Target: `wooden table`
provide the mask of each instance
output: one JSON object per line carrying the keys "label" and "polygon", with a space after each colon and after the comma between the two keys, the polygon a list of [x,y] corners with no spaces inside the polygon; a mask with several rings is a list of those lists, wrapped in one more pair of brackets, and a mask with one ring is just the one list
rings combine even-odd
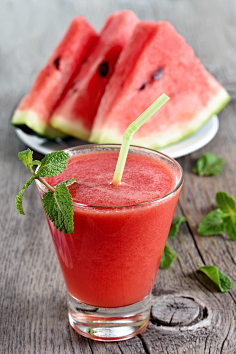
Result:
{"label": "wooden table", "polygon": [[[187,353],[236,353],[236,243],[226,235],[210,237],[198,237],[197,226],[204,216],[216,207],[215,192],[223,190],[236,197],[236,155],[235,151],[236,133],[235,119],[236,111],[236,0],[175,0],[134,0],[126,1],[94,0],[84,1],[55,0],[45,1],[24,0],[18,1],[0,0],[0,135],[0,152],[1,160],[0,179],[1,211],[0,216],[1,232],[0,236],[1,252],[0,283],[0,352],[5,354],[32,353],[118,353]],[[23,95],[29,88],[37,73],[64,32],[71,18],[80,12],[98,29],[102,24],[107,14],[123,8],[131,8],[143,20],[169,20],[186,39],[208,70],[224,85],[231,95],[232,101],[219,116],[220,128],[216,137],[208,146],[179,160],[185,172],[185,182],[175,215],[186,215],[188,222],[181,229],[177,237],[169,241],[178,256],[170,270],[159,270],[153,292],[153,314],[158,320],[152,319],[146,331],[134,338],[127,341],[116,343],[95,342],[82,337],[69,327],[65,297],[66,290],[37,193],[36,188],[30,188],[26,191],[24,201],[25,216],[20,216],[15,209],[14,198],[29,176],[16,155],[27,147],[18,139],[9,121],[14,109]],[[197,158],[206,150],[228,159],[220,176],[200,178],[190,172]],[[229,293],[221,294],[213,287],[206,285],[204,276],[196,272],[198,263],[216,265],[232,279],[232,288]],[[188,314],[197,308],[199,312],[194,324],[183,326],[173,326],[173,319],[179,318],[182,324]],[[172,303],[167,312],[163,310],[166,298]],[[165,314],[164,326],[159,322]],[[35,158],[42,158],[41,154],[35,153]]]}

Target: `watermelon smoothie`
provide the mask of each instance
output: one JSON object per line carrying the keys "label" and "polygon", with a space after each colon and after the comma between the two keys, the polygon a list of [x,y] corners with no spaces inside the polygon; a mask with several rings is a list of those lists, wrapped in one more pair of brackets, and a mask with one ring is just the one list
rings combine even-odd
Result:
{"label": "watermelon smoothie", "polygon": [[[72,177],[76,178],[77,182],[70,185],[69,190],[72,196],[74,207],[74,234],[65,234],[57,230],[51,222],[47,219],[69,296],[80,303],[85,304],[98,308],[119,308],[135,304],[141,301],[151,293],[178,199],[183,180],[182,171],[178,163],[164,155],[148,149],[136,147],[130,147],[121,184],[117,186],[111,185],[120,147],[116,145],[90,145],[66,150],[71,155],[67,168],[58,176],[45,179],[53,186]],[[42,199],[43,193],[42,186],[37,185]]]}

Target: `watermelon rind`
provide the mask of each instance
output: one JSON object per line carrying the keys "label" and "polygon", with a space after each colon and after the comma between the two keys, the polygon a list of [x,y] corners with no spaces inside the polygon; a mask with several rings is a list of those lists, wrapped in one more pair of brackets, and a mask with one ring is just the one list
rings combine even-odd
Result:
{"label": "watermelon rind", "polygon": [[[100,138],[102,134],[103,133],[104,133],[103,131],[95,127],[96,122],[95,120],[94,125],[92,128],[91,133],[88,140],[91,143],[100,143]],[[113,134],[113,135],[110,135],[110,138],[111,136],[112,138],[114,134],[117,135],[114,132],[109,134]],[[108,133],[104,134],[107,135],[107,134]]]}
{"label": "watermelon rind", "polygon": [[[210,100],[205,108],[196,114],[195,118],[191,121],[185,127],[175,131],[169,132],[168,131],[164,134],[155,135],[155,132],[151,131],[149,136],[136,138],[133,136],[132,140],[132,144],[142,146],[153,149],[157,149],[165,147],[171,145],[180,141],[190,136],[199,130],[214,114],[218,114],[227,104],[230,100],[230,96],[227,91],[223,88],[221,88],[214,97]],[[90,136],[90,141],[102,144],[109,143],[118,143],[118,144],[122,142],[122,138],[121,134],[117,134],[117,132],[115,129],[103,127],[103,129],[94,131],[92,138],[92,140]],[[134,117],[134,121],[135,119],[138,117]]]}
{"label": "watermelon rind", "polygon": [[66,133],[64,134],[70,135],[79,139],[87,141],[89,137],[90,133],[81,123],[81,121],[77,120],[69,121],[71,120],[65,120],[64,116],[57,115],[53,115],[52,119],[50,121],[50,125],[54,128],[60,130],[60,131]]}
{"label": "watermelon rind", "polygon": [[51,139],[62,138],[66,137],[66,134],[51,127],[47,124],[38,119],[37,115],[32,111],[26,111],[16,110],[12,118],[11,123],[13,125],[20,128],[23,126],[26,126],[31,129],[36,133],[47,138]]}

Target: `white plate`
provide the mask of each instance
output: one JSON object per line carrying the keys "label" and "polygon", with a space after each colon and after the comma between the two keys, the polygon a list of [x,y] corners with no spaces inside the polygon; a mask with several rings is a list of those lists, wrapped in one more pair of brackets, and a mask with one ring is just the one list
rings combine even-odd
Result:
{"label": "white plate", "polygon": [[[201,129],[191,136],[175,144],[169,146],[159,150],[173,158],[177,158],[191,153],[201,148],[207,144],[213,139],[217,132],[219,127],[219,122],[218,118],[215,114]],[[29,147],[38,152],[45,154],[75,146],[88,144],[86,142],[75,138],[57,139],[53,141],[48,140],[48,139],[26,134],[21,129],[16,129],[16,132],[21,141],[25,143]]]}

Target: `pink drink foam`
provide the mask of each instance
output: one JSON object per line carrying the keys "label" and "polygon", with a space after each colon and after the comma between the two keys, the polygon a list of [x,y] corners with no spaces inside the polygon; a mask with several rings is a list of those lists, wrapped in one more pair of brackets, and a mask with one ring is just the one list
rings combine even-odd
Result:
{"label": "pink drink foam", "polygon": [[112,180],[118,156],[117,152],[105,152],[101,153],[85,154],[81,156],[70,157],[67,169],[57,177],[47,178],[48,184],[55,185],[74,176],[78,182],[68,187],[74,202],[88,205],[107,206],[124,206],[136,204],[153,200],[161,197],[173,190],[177,183],[177,178],[172,168],[165,163],[159,160],[155,160],[146,156],[140,156],[129,153],[126,163],[121,186],[114,186],[110,184]]}

